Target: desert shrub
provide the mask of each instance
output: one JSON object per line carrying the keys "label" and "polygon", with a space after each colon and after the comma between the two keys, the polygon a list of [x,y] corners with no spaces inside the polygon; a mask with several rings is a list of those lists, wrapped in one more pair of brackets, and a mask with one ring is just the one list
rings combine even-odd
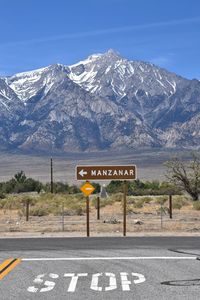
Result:
{"label": "desert shrub", "polygon": [[113,194],[111,197],[114,202],[121,202],[123,198],[123,193],[116,193],[118,194]]}
{"label": "desert shrub", "polygon": [[76,215],[80,216],[84,215],[84,211],[85,212],[83,208],[84,207],[77,207],[75,211]]}
{"label": "desert shrub", "polygon": [[182,206],[185,206],[190,204],[191,202],[191,200],[185,196],[175,196],[172,198],[172,202],[175,201],[176,201],[180,202]]}
{"label": "desert shrub", "polygon": [[133,204],[134,204],[136,200],[134,199],[136,198],[128,197],[127,199],[127,203],[128,205]]}
{"label": "desert shrub", "polygon": [[179,211],[182,207],[183,206],[180,200],[178,200],[174,199],[172,202],[172,208],[175,209],[179,209]]}
{"label": "desert shrub", "polygon": [[95,189],[93,193],[93,194],[97,194],[100,193],[101,187],[102,186],[98,183],[94,182],[92,182],[92,184]]}
{"label": "desert shrub", "polygon": [[[101,208],[106,206],[108,205],[112,205],[115,201],[115,197],[109,197],[107,198],[100,198],[100,206]],[[92,203],[95,207],[96,209],[97,207],[97,197],[95,197],[92,199]]]}
{"label": "desert shrub", "polygon": [[108,184],[106,188],[107,192],[112,194],[115,193],[123,192],[123,182],[121,181],[115,180],[117,181],[112,181]]}
{"label": "desert shrub", "polygon": [[69,193],[72,194],[76,194],[80,193],[80,188],[75,185],[73,185],[69,187]]}
{"label": "desert shrub", "polygon": [[100,201],[100,207],[104,207],[108,205],[112,205],[115,201],[111,198],[113,197],[110,197],[102,199]]}
{"label": "desert shrub", "polygon": [[20,197],[9,195],[5,200],[4,204],[3,209],[11,209],[9,210],[21,209],[23,205],[21,201],[21,197]]}
{"label": "desert shrub", "polygon": [[194,202],[193,203],[193,207],[194,209],[199,211],[200,209],[200,201],[196,201]]}
{"label": "desert shrub", "polygon": [[5,193],[4,195],[1,191],[0,194],[0,199],[5,199],[6,198]]}
{"label": "desert shrub", "polygon": [[38,217],[44,216],[49,214],[49,210],[48,212],[47,208],[40,206],[35,206],[31,208],[30,211],[30,215],[33,216],[40,216]]}
{"label": "desert shrub", "polygon": [[168,196],[161,196],[156,198],[156,203],[161,204],[159,205],[164,205],[164,203],[168,200]]}
{"label": "desert shrub", "polygon": [[133,205],[130,205],[128,203],[126,208],[127,214],[130,214],[135,212]]}
{"label": "desert shrub", "polygon": [[[94,197],[91,202],[94,207],[97,208],[97,197]],[[101,204],[101,199],[100,202]]]}
{"label": "desert shrub", "polygon": [[184,206],[189,205],[191,203],[191,199],[190,201],[187,197],[183,196],[174,196],[172,199],[172,207],[175,209],[180,209]]}
{"label": "desert shrub", "polygon": [[15,198],[19,199],[20,203],[25,206],[28,201],[30,206],[36,205],[35,204],[37,200],[35,199],[37,198],[34,198],[28,195],[25,195],[21,196]]}
{"label": "desert shrub", "polygon": [[167,207],[162,206],[157,209],[156,210],[157,214],[161,214],[162,211],[162,214],[166,214],[165,215],[169,214],[169,208]]}
{"label": "desert shrub", "polygon": [[144,204],[144,203],[143,199],[139,199],[137,200],[136,200],[134,204],[133,203],[134,208],[142,208]]}
{"label": "desert shrub", "polygon": [[139,196],[152,195],[161,195],[176,194],[180,194],[180,189],[178,189],[173,185],[167,182],[160,182],[155,180],[151,181],[146,181],[134,180],[136,181],[132,181],[128,182],[128,194],[131,195]]}
{"label": "desert shrub", "polygon": [[0,209],[3,209],[7,201],[7,199],[3,198],[5,199],[1,199],[0,202]]}
{"label": "desert shrub", "polygon": [[152,200],[152,198],[150,197],[142,197],[143,202],[146,203],[150,203]]}

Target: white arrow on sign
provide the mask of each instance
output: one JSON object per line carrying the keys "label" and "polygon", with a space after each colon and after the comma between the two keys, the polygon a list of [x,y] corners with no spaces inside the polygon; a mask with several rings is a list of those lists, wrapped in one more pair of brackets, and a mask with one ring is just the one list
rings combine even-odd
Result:
{"label": "white arrow on sign", "polygon": [[86,170],[85,172],[83,168],[80,172],[79,170],[79,174],[83,177],[85,176],[83,175],[87,175],[87,171]]}

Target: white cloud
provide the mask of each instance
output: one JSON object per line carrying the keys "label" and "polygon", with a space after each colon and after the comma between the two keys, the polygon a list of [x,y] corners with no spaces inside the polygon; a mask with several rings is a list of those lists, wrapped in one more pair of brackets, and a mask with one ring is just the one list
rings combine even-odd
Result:
{"label": "white cloud", "polygon": [[192,18],[173,20],[145,24],[141,24],[130,26],[119,27],[103,29],[91,31],[82,32],[74,33],[69,33],[61,35],[51,36],[38,38],[34,39],[11,42],[1,43],[1,46],[9,46],[26,45],[38,43],[42,43],[54,41],[64,40],[69,39],[73,39],[85,37],[96,36],[106,35],[115,33],[126,32],[137,30],[140,30],[149,28],[153,28],[178,25],[190,23],[200,22],[200,17],[195,17],[197,18]]}

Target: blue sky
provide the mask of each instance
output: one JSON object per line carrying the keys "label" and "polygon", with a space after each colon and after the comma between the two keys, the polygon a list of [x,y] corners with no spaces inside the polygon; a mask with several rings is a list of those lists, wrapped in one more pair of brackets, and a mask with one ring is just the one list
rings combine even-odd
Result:
{"label": "blue sky", "polygon": [[55,63],[72,64],[94,53],[102,53],[112,48],[128,59],[150,61],[169,70],[188,78],[200,78],[200,0],[170,0],[166,1],[158,0],[35,0],[0,0],[0,76],[9,75],[19,72],[34,69]]}

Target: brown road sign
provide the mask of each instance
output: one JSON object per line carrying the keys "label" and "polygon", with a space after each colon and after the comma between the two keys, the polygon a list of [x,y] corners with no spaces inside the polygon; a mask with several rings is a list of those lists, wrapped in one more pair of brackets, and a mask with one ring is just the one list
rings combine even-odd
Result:
{"label": "brown road sign", "polygon": [[134,165],[119,165],[115,166],[111,165],[101,166],[83,166],[79,165],[77,166],[76,167],[76,179],[79,180],[135,180],[136,178],[136,166]]}

